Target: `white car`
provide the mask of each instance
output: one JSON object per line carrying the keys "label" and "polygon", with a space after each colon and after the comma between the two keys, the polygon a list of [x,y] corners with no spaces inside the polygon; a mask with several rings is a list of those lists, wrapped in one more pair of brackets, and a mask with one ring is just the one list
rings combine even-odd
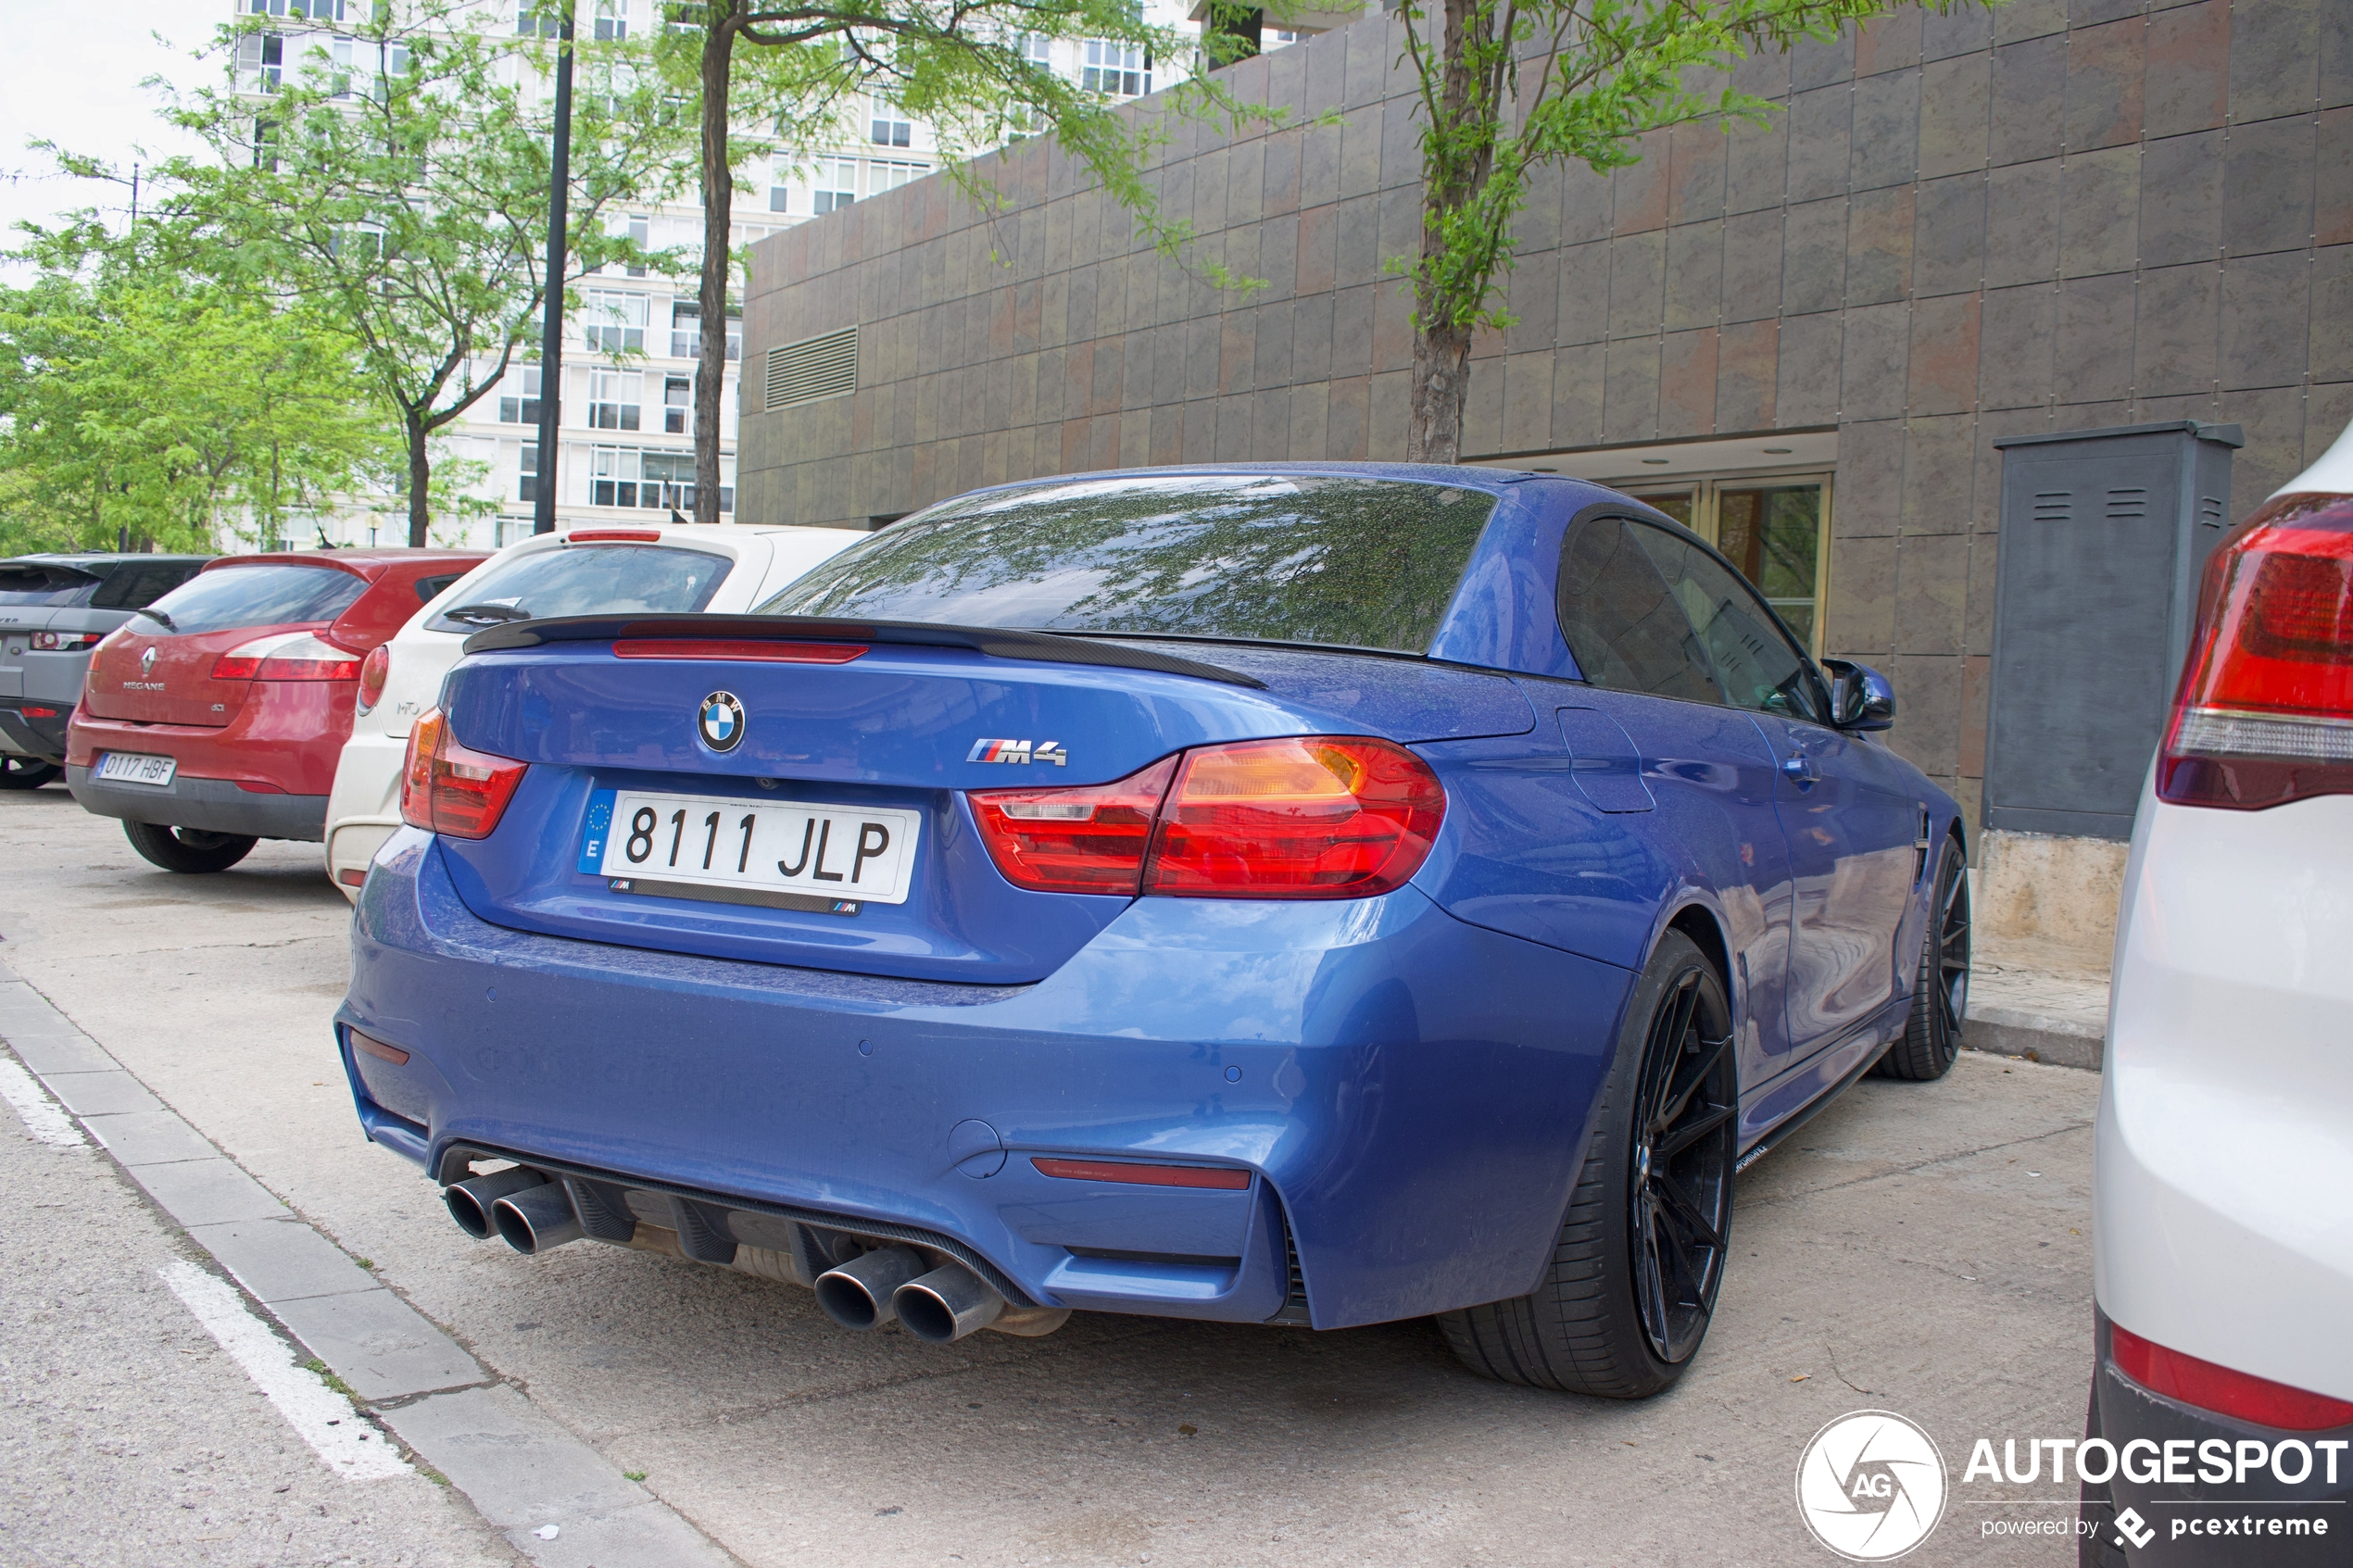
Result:
{"label": "white car", "polygon": [[2095,1201],[2095,1368],[2086,1449],[2083,1563],[2353,1562],[2353,428],[2310,469],[2285,486],[2214,552],[2175,711],[2137,812],[2120,916],[2107,1055],[2096,1133]]}
{"label": "white car", "polygon": [[868,535],[843,529],[722,524],[664,527],[585,525],[533,536],[501,550],[439,595],[365,660],[359,676],[357,723],[340,756],[327,809],[326,857],[330,877],[355,902],[375,852],[399,825],[398,788],[407,739],[416,717],[433,707],[467,635],[505,621],[604,612],[738,613],[752,609],[817,564]]}

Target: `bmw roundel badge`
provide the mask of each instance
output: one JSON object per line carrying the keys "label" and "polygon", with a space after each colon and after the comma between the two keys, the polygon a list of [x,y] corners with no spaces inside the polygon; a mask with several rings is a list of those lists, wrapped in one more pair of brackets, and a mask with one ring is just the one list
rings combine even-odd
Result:
{"label": "bmw roundel badge", "polygon": [[704,743],[716,752],[730,752],[739,745],[746,730],[746,714],[742,704],[734,694],[722,690],[713,692],[703,699],[698,714],[698,730]]}

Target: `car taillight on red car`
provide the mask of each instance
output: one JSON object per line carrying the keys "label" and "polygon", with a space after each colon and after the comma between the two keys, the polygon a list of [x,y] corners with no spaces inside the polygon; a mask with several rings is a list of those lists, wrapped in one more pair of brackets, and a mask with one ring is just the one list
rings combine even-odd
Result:
{"label": "car taillight on red car", "polygon": [[1289,737],[1198,748],[1164,760],[1124,780],[1097,786],[975,792],[971,797],[985,843],[1008,880],[1033,890],[1248,898],[1353,898],[1386,893],[1408,881],[1428,856],[1444,814],[1444,790],[1424,761],[1399,746],[1365,737]]}
{"label": "car taillight on red car", "polygon": [[358,710],[364,713],[373,709],[381,700],[387,680],[390,656],[388,644],[380,644],[370,651],[360,664],[359,674]]}
{"label": "car taillight on red car", "polygon": [[358,655],[308,633],[278,633],[245,643],[218,657],[210,674],[214,680],[352,681],[359,679],[361,660]]}
{"label": "car taillight on red car", "polygon": [[400,795],[400,813],[407,823],[453,837],[479,840],[492,834],[526,771],[528,763],[472,750],[456,740],[441,709],[434,709],[420,717],[412,727],[404,761]]}
{"label": "car taillight on red car", "polygon": [[2254,515],[2237,537],[2213,553],[2201,591],[2199,622],[2158,764],[2158,794],[2173,803],[2254,810],[2319,795],[2353,793],[2353,497],[2300,495],[2279,497]]}

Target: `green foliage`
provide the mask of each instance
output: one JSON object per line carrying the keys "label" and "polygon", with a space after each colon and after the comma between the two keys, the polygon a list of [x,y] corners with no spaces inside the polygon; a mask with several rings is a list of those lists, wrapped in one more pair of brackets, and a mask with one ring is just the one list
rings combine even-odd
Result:
{"label": "green foliage", "polygon": [[158,262],[152,226],[134,243],[111,241],[91,225],[36,234],[27,254],[43,267],[30,286],[0,290],[0,553],[114,546],[124,533],[171,549],[213,551],[245,541],[308,543],[316,514],[392,467],[396,447],[389,423],[369,398],[346,340],[315,312],[289,307]]}
{"label": "green foliage", "polygon": [[[491,17],[448,0],[369,6],[350,37],[283,60],[273,77],[260,62],[266,19],[245,18],[216,38],[224,81],[194,95],[172,118],[206,138],[215,158],[176,160],[158,172],[188,245],[179,262],[330,320],[350,341],[371,387],[402,431],[410,544],[425,545],[435,508],[432,438],[489,392],[511,363],[533,357],[546,288],[545,243],[550,200],[551,107],[537,89],[552,45],[493,33]],[[570,279],[616,260],[644,265],[648,257],[624,236],[605,232],[615,207],[660,199],[674,178],[674,145],[692,132],[667,96],[642,44],[579,43],[567,254]]]}
{"label": "green foliage", "polygon": [[[1577,160],[1600,172],[1639,162],[1638,137],[1663,127],[1712,119],[1725,127],[1764,120],[1775,106],[1730,86],[1730,70],[1752,53],[1824,39],[1892,8],[1893,0],[1441,0],[1435,7],[1409,0],[1396,13],[1404,24],[1403,57],[1416,71],[1421,104],[1424,195],[1422,242],[1416,256],[1389,258],[1388,269],[1409,279],[1417,333],[1416,411],[1408,455],[1450,462],[1456,455],[1469,333],[1474,328],[1508,326],[1500,294],[1514,259],[1513,220],[1527,201],[1530,170],[1548,162]],[[1997,0],[1927,0],[1935,11]]]}

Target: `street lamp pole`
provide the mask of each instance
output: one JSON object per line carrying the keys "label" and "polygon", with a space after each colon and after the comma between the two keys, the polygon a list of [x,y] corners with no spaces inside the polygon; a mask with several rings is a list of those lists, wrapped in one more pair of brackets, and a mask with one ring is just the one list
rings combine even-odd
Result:
{"label": "street lamp pole", "polygon": [[551,202],[547,248],[537,456],[534,491],[534,533],[548,533],[555,530],[564,307],[564,278],[566,273],[571,106],[573,68],[573,0],[557,0],[560,15],[551,171]]}

